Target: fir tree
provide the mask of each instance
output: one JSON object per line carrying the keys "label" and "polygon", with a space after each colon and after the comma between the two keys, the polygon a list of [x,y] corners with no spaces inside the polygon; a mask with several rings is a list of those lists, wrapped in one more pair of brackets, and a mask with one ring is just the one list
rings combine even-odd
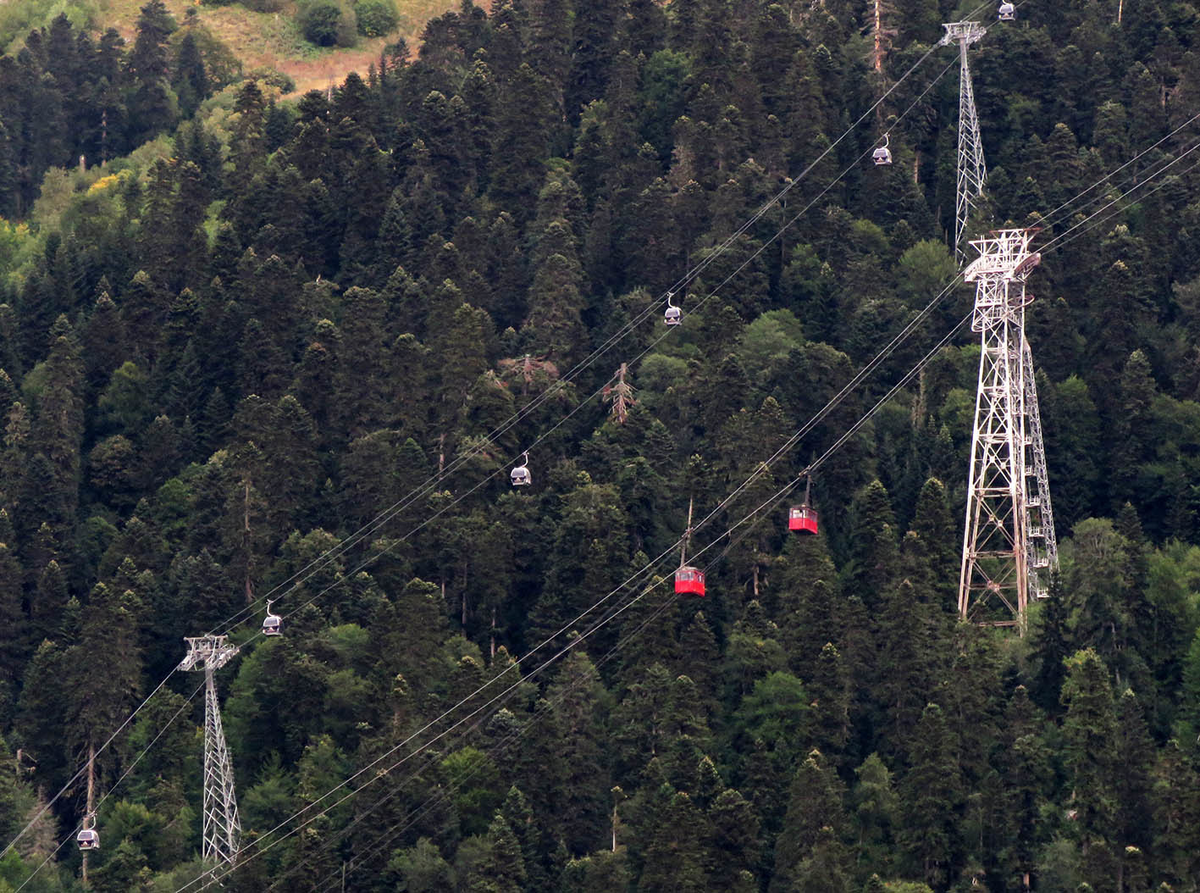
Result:
{"label": "fir tree", "polygon": [[911,768],[900,785],[902,824],[898,834],[898,842],[903,853],[930,885],[938,886],[953,875],[961,844],[958,816],[965,798],[957,761],[956,744],[941,708],[931,702],[926,706],[916,730],[911,751]]}

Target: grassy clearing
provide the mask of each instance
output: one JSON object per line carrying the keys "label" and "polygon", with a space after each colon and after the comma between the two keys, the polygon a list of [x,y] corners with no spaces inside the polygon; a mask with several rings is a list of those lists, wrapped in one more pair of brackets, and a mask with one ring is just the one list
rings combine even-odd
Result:
{"label": "grassy clearing", "polygon": [[[225,6],[195,5],[192,0],[163,0],[179,22],[191,5],[197,9],[200,19],[243,63],[245,69],[270,68],[287,73],[296,83],[298,93],[339,83],[353,70],[365,75],[370,64],[378,59],[384,46],[401,36],[414,49],[427,20],[459,7],[457,0],[397,0],[400,24],[397,32],[386,37],[371,39],[360,38],[359,44],[351,48],[319,48],[305,41],[296,26],[293,4],[278,13],[256,13],[236,4]],[[114,27],[131,41],[139,9],[147,0],[101,0],[102,7],[97,24],[101,27]]]}

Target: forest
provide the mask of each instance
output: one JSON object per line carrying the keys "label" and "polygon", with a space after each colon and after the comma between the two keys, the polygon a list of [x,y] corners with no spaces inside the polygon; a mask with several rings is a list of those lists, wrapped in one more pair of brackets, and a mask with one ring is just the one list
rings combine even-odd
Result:
{"label": "forest", "polygon": [[[1013,21],[997,21],[996,6],[915,0],[472,0],[428,23],[418,47],[390,44],[368,71],[296,98],[270,73],[246,73],[199,21],[148,0],[131,40],[52,19],[0,59],[0,683],[0,891],[323,891],[492,893],[945,893],[1200,891],[1200,197],[1200,9],[1184,0],[1022,0]],[[988,175],[970,230],[1040,226],[1028,317],[1061,563],[1021,631],[961,623],[956,606],[980,338],[959,322],[973,305],[952,246],[960,85],[957,47],[939,46],[943,23],[972,18],[988,28],[969,54]],[[224,634],[240,651],[214,674],[242,832],[235,864],[204,860],[205,675],[179,668],[189,636]],[[786,507],[803,496],[802,472],[824,456],[810,484],[820,535],[789,534]],[[683,546],[708,576],[705,596],[676,596],[670,583]],[[943,292],[911,337],[872,368],[877,352]],[[98,832],[100,849],[79,852],[80,827]],[[894,164],[870,163],[886,132]],[[281,617],[282,636],[260,634],[267,613]],[[683,324],[662,324],[671,300]],[[518,464],[533,483],[509,485]]]}

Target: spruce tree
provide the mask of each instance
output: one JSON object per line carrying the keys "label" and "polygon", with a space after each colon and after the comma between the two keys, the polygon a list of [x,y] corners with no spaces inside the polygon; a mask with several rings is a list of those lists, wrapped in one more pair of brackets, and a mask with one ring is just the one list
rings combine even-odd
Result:
{"label": "spruce tree", "polygon": [[1090,849],[1095,846],[1110,847],[1115,829],[1116,805],[1114,785],[1119,764],[1116,746],[1117,724],[1111,687],[1106,667],[1093,649],[1078,652],[1067,660],[1067,676],[1062,689],[1062,701],[1066,709],[1062,727],[1064,764],[1072,792],[1071,804],[1081,839],[1083,856],[1087,858]]}
{"label": "spruce tree", "polygon": [[604,794],[611,788],[597,740],[600,733],[597,711],[606,694],[595,668],[585,653],[577,647],[568,655],[547,691],[547,698],[552,705],[556,748],[565,770],[555,808],[558,833],[570,852],[581,855],[591,851],[602,839],[606,821]]}
{"label": "spruce tree", "polygon": [[902,824],[897,836],[901,850],[912,866],[931,886],[939,886],[955,875],[955,864],[961,849],[961,827],[958,817],[966,798],[957,759],[957,745],[941,708],[935,703],[926,706],[914,734],[910,757],[911,767],[900,786]]}
{"label": "spruce tree", "polygon": [[1061,709],[1060,695],[1066,675],[1064,662],[1069,655],[1068,624],[1070,608],[1066,601],[1066,592],[1059,574],[1051,573],[1047,598],[1041,607],[1040,623],[1033,635],[1035,653],[1039,659],[1030,694],[1035,703],[1050,715],[1057,715]]}
{"label": "spruce tree", "polygon": [[805,876],[804,862],[813,858],[817,847],[823,838],[823,829],[832,828],[835,836],[842,832],[845,822],[842,785],[836,774],[819,751],[813,750],[797,770],[791,784],[787,811],[775,850],[775,868],[769,888],[771,892],[792,890]]}
{"label": "spruce tree", "polygon": [[894,581],[898,568],[897,536],[895,520],[886,488],[877,479],[856,494],[851,509],[853,521],[851,559],[852,563],[849,581],[850,592],[859,596],[869,608],[878,605],[880,594],[888,591]]}

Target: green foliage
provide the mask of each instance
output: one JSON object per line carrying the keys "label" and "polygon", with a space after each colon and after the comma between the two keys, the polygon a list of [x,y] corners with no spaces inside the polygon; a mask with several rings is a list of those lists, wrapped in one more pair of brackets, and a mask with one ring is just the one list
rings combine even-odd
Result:
{"label": "green foliage", "polygon": [[753,689],[742,701],[737,712],[740,727],[751,740],[758,739],[772,745],[780,746],[795,740],[799,731],[804,725],[809,702],[800,680],[786,672],[776,671],[755,683]]}
{"label": "green foliage", "polygon": [[353,7],[343,0],[305,0],[298,8],[297,23],[306,39],[318,46],[352,46],[356,39],[356,15]]}
{"label": "green foliage", "polygon": [[395,30],[399,22],[399,15],[394,0],[359,0],[354,6],[356,18],[356,26],[359,34],[368,37],[377,37],[389,34]]}
{"label": "green foliage", "polygon": [[487,754],[474,747],[467,747],[446,756],[440,763],[440,768],[448,786],[455,791],[454,805],[462,824],[464,835],[483,833],[487,829],[490,817],[501,804],[504,795],[500,787],[500,777],[496,766]]}
{"label": "green foliage", "polygon": [[454,884],[454,872],[433,843],[427,838],[421,837],[415,845],[399,852],[394,856],[388,866],[388,871],[398,876],[403,889],[409,893],[436,893],[441,890],[451,889]]}
{"label": "green foliage", "polygon": [[0,47],[8,52],[16,41],[24,37],[30,30],[45,26],[62,14],[76,30],[91,28],[101,8],[99,4],[85,0],[62,1],[47,4],[42,0],[15,0],[0,7]]}

